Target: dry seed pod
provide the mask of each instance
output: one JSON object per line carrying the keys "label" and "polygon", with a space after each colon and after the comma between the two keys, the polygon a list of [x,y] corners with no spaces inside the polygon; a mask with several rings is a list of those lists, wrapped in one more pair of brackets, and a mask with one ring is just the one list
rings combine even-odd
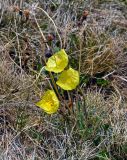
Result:
{"label": "dry seed pod", "polygon": [[80,20],[82,24],[84,20],[86,20],[89,13],[87,10],[85,10],[82,15],[82,16]]}
{"label": "dry seed pod", "polygon": [[89,12],[86,10],[85,10],[82,15],[79,22],[78,21],[78,26],[81,26],[84,20],[86,20],[88,15],[89,15]]}
{"label": "dry seed pod", "polygon": [[50,41],[54,40],[54,36],[52,34],[48,34],[47,39],[49,41]]}
{"label": "dry seed pod", "polygon": [[84,17],[86,19],[89,13],[86,9],[83,13],[82,17]]}
{"label": "dry seed pod", "polygon": [[26,20],[28,20],[30,15],[30,11],[27,9],[23,11],[24,17],[25,15]]}

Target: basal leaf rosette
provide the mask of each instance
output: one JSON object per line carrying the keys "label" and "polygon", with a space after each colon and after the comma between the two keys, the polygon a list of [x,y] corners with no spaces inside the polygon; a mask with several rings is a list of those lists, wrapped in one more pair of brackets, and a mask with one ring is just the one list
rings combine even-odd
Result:
{"label": "basal leaf rosette", "polygon": [[67,69],[69,70],[64,70],[59,77],[58,81],[55,83],[63,89],[66,90],[72,90],[76,88],[79,83],[79,72],[71,68]]}
{"label": "basal leaf rosette", "polygon": [[63,71],[68,64],[68,56],[65,51],[66,50],[62,49],[58,52],[57,52],[49,58],[47,63],[46,64],[45,68],[48,72],[49,71],[56,73],[59,73]]}
{"label": "basal leaf rosette", "polygon": [[46,91],[42,97],[42,99],[38,102],[36,103],[36,107],[37,106],[43,109],[46,113],[51,114],[55,113],[55,111],[56,113],[59,107],[59,101],[54,91],[53,90],[49,90],[47,91]]}

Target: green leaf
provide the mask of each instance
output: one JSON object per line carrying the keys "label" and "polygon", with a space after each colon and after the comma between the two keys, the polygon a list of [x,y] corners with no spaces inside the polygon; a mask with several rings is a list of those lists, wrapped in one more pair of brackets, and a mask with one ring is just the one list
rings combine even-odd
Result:
{"label": "green leaf", "polygon": [[109,81],[104,79],[97,79],[97,85],[99,85],[103,87],[107,86],[108,84],[109,86]]}

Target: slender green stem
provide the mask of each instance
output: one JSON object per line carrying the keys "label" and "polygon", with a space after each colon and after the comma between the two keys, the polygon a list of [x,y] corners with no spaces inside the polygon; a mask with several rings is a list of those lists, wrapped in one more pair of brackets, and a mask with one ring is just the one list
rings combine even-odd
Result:
{"label": "slender green stem", "polygon": [[[51,72],[49,72],[49,75],[53,84],[55,90],[60,100],[62,100],[62,99],[61,95],[60,95],[56,84],[53,76]],[[36,7],[39,9],[43,11],[52,22],[58,35],[61,45],[62,48],[62,41],[57,29],[57,28],[54,22],[50,16],[49,17],[48,13],[41,8],[40,7]],[[43,31],[42,31],[40,26],[36,18],[37,17],[33,17],[35,18],[35,21],[40,32],[42,37],[43,41],[46,41],[45,35],[44,35]],[[45,54],[44,57],[44,63],[46,64]],[[49,50],[49,47],[47,43],[46,42],[46,46]]]}
{"label": "slender green stem", "polygon": [[83,107],[86,120],[88,119],[88,115],[86,106],[86,102],[85,97],[80,87],[78,88],[83,97],[84,103],[84,107]]}
{"label": "slender green stem", "polygon": [[79,60],[79,73],[80,75],[81,65],[81,60],[82,48],[82,39],[80,42],[80,47]]}
{"label": "slender green stem", "polygon": [[52,82],[56,92],[60,100],[62,100],[62,99],[61,95],[60,95],[56,84],[53,76],[51,72],[49,72],[49,76],[50,76]]}
{"label": "slender green stem", "polygon": [[53,20],[46,11],[39,7],[36,7],[39,9],[44,13],[53,24],[54,26],[54,28],[58,36],[60,42],[60,46],[62,49],[62,40],[59,33],[56,25],[54,21]]}

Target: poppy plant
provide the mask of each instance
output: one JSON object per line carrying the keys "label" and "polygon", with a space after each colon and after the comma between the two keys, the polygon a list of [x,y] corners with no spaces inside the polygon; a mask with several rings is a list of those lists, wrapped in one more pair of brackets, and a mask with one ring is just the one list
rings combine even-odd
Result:
{"label": "poppy plant", "polygon": [[54,91],[53,90],[49,90],[45,92],[40,101],[36,103],[36,107],[37,106],[43,109],[46,113],[51,114],[55,113],[55,111],[56,113],[59,107],[59,101]]}
{"label": "poppy plant", "polygon": [[64,70],[59,77],[57,82],[55,83],[63,89],[66,90],[72,90],[76,88],[79,83],[79,75],[78,71],[75,70],[71,68],[67,69],[69,70]]}
{"label": "poppy plant", "polygon": [[51,72],[58,73],[62,72],[68,64],[68,56],[65,51],[66,50],[62,49],[58,52],[57,52],[54,54],[49,58],[47,63],[46,64],[45,68],[46,70]]}
{"label": "poppy plant", "polygon": [[[65,90],[72,90],[76,88],[79,83],[79,72],[75,70],[70,67],[69,69],[65,70],[63,70],[67,67],[68,63],[68,56],[65,51],[66,50],[62,49],[61,50],[53,55],[49,58],[47,63],[46,64],[45,69],[48,71],[56,73],[60,73],[60,75],[58,75],[58,79],[56,83],[58,86]],[[40,101],[36,103],[36,105],[43,109],[46,113],[51,114],[56,113],[59,108],[59,101],[54,91],[53,90],[49,90],[45,92]]]}

